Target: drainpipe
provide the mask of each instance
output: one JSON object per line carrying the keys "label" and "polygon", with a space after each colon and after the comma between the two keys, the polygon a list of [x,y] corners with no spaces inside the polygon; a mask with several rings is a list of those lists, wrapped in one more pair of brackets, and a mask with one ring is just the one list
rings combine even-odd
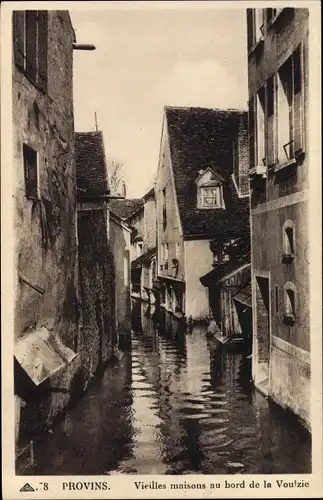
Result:
{"label": "drainpipe", "polygon": [[96,50],[96,47],[94,45],[90,44],[83,44],[73,43],[73,50],[84,50],[91,51]]}

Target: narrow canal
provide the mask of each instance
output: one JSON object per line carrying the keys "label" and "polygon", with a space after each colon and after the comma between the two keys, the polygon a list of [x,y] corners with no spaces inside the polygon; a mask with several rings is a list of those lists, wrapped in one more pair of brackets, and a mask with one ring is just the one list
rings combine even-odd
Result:
{"label": "narrow canal", "polygon": [[133,312],[133,332],[131,352],[125,352],[118,363],[108,368],[103,377],[92,385],[88,392],[43,441],[35,445],[35,465],[32,469],[27,462],[18,464],[17,473],[38,475],[115,474],[121,473],[160,474],[306,473],[311,471],[311,444],[309,435],[283,411],[272,405],[251,386],[249,368],[242,354],[214,352],[208,344],[204,328],[200,327],[185,335],[174,336],[174,326],[163,320],[156,321],[146,304],[135,302]]}

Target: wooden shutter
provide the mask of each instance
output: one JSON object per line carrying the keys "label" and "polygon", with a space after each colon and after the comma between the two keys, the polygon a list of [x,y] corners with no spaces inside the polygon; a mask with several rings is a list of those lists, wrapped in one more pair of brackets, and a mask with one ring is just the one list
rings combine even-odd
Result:
{"label": "wooden shutter", "polygon": [[47,90],[47,69],[48,35],[48,11],[38,11],[38,84],[39,88],[45,91]]}
{"label": "wooden shutter", "polygon": [[37,56],[36,58],[37,51],[37,11],[26,11],[26,73],[29,78],[36,84],[37,66]]}
{"label": "wooden shutter", "polygon": [[305,133],[304,126],[304,68],[303,59],[304,58],[303,49],[303,44],[301,44],[296,50],[293,56],[293,78],[294,100],[294,111],[293,115],[294,121],[294,125],[293,129],[294,135],[294,153],[298,153],[304,150],[304,137]]}
{"label": "wooden shutter", "polygon": [[253,9],[249,9],[251,8],[247,9],[247,43],[248,53],[254,44],[254,13]]}
{"label": "wooden shutter", "polygon": [[249,148],[250,168],[256,167],[255,166],[256,149],[255,144],[255,100],[254,96],[252,96],[249,102],[249,122],[248,126],[249,136]]}
{"label": "wooden shutter", "polygon": [[267,129],[266,146],[267,144],[266,153],[267,163],[268,167],[273,166],[276,162],[276,121],[277,117],[276,110],[276,91],[275,93],[276,85],[276,76],[274,75],[268,79],[266,87],[267,116]]}
{"label": "wooden shutter", "polygon": [[13,11],[13,35],[14,61],[16,65],[23,69],[25,64],[25,45],[24,41],[25,29],[25,11]]}

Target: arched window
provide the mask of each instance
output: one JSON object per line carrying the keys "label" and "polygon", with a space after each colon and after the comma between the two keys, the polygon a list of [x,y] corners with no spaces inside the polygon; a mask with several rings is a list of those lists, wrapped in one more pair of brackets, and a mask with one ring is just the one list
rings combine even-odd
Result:
{"label": "arched window", "polygon": [[297,307],[296,300],[297,300],[296,289],[295,285],[291,282],[290,281],[284,284],[284,321],[286,324],[293,325],[295,321],[296,311],[296,305]]}
{"label": "arched window", "polygon": [[292,220],[289,219],[284,222],[283,227],[283,260],[285,261],[289,261],[293,260],[295,252],[295,226]]}

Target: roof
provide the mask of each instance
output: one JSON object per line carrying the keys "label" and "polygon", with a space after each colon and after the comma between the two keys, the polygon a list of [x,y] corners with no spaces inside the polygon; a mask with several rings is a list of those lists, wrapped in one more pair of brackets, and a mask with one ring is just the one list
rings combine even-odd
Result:
{"label": "roof", "polygon": [[144,200],[146,200],[150,198],[154,198],[155,196],[155,189],[153,188],[151,188],[143,197]]}
{"label": "roof", "polygon": [[242,275],[243,281],[248,281],[250,278],[250,272],[251,266],[249,262],[245,262],[242,264],[241,262],[234,260],[226,261],[219,264],[210,271],[200,278],[202,285],[206,287],[218,286],[219,285],[226,286],[226,281],[235,276],[241,273]]}
{"label": "roof", "polygon": [[148,263],[156,254],[156,247],[153,248],[148,250],[148,251],[141,255],[133,261],[132,260],[131,266],[132,268],[141,267],[144,263]]}
{"label": "roof", "polygon": [[76,173],[78,194],[79,198],[87,198],[105,196],[109,194],[108,177],[104,148],[102,132],[75,132],[75,145]]}
{"label": "roof", "polygon": [[128,219],[131,215],[144,205],[144,201],[143,198],[139,198],[135,199],[131,199],[115,200],[111,199],[109,204],[109,208],[113,213],[119,217],[124,220]]}
{"label": "roof", "polygon": [[[238,133],[239,126],[246,126],[247,118],[247,111],[200,108],[182,108],[166,107],[165,110],[176,194],[184,237],[203,237],[203,235],[240,233],[248,228],[249,220],[249,200],[239,198],[232,180],[233,165],[232,142]],[[197,208],[197,191],[196,180],[200,174],[200,170],[204,170],[210,167],[215,173],[219,173],[223,178],[223,195],[226,209],[210,209],[206,210]]]}

